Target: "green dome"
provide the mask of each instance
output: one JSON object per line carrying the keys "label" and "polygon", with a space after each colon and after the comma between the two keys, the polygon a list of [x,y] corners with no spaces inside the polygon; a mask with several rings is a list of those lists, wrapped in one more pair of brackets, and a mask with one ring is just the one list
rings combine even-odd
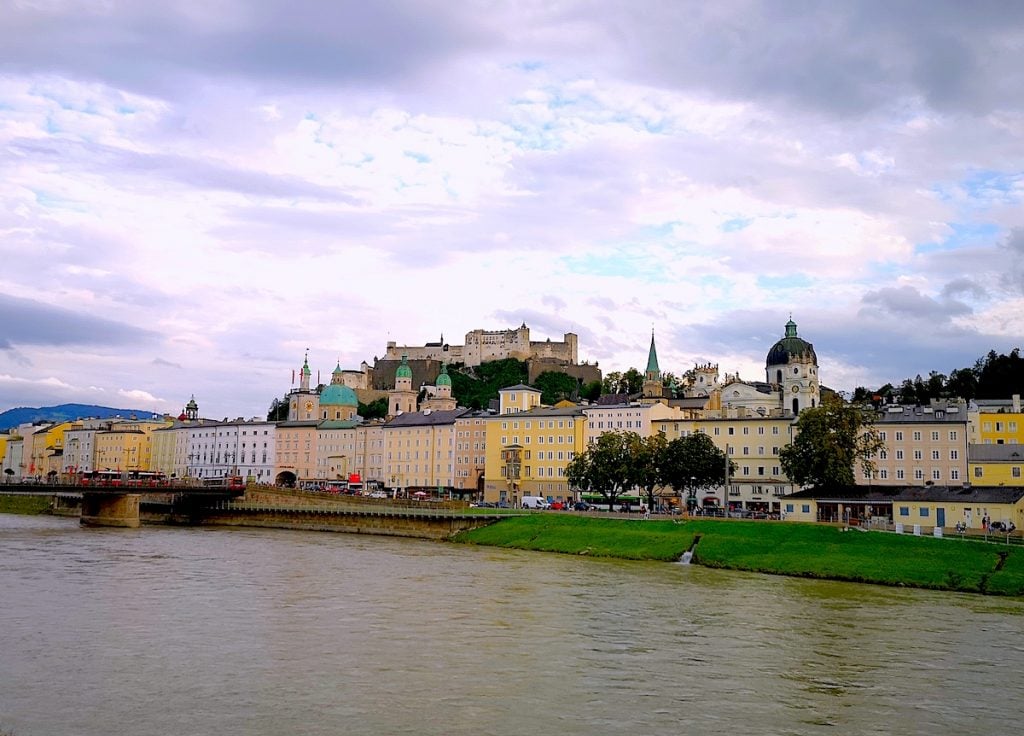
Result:
{"label": "green dome", "polygon": [[797,325],[790,319],[786,324],[786,336],[774,344],[766,357],[766,367],[777,365],[786,365],[795,360],[807,360],[817,365],[817,358],[812,344],[797,336]]}
{"label": "green dome", "polygon": [[324,389],[320,396],[320,406],[358,406],[358,398],[354,390],[347,386],[339,384],[331,384]]}
{"label": "green dome", "polygon": [[413,375],[412,370],[408,363],[407,355],[403,355],[401,364],[397,369],[395,375],[396,379],[401,378],[407,378],[411,379]]}
{"label": "green dome", "polygon": [[446,365],[442,365],[441,372],[436,380],[436,386],[446,386],[450,387],[452,383],[450,376],[448,375]]}

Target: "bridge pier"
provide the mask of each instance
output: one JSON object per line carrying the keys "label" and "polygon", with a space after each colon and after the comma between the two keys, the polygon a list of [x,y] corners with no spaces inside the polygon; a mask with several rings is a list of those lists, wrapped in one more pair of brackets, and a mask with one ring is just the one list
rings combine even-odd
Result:
{"label": "bridge pier", "polygon": [[99,492],[93,493],[85,491],[82,495],[82,500],[80,524],[83,526],[137,528],[141,526],[140,513],[140,494],[115,494]]}

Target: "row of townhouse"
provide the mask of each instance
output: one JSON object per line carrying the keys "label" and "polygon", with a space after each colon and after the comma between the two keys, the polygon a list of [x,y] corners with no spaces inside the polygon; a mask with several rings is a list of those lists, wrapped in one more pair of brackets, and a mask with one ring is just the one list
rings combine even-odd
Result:
{"label": "row of townhouse", "polygon": [[[156,470],[171,476],[206,479],[238,474],[258,483],[305,486],[354,477],[394,489],[436,491],[515,503],[524,495],[541,495],[557,501],[575,497],[565,477],[567,464],[603,432],[632,431],[644,436],[660,431],[668,440],[703,432],[734,462],[734,470],[723,488],[711,489],[702,501],[759,511],[782,512],[780,498],[797,491],[782,472],[779,453],[792,439],[795,423],[793,416],[764,415],[746,408],[682,408],[661,402],[540,406],[540,391],[523,385],[502,389],[497,413],[464,409],[409,411],[385,421],[317,420],[274,422],[258,420],[212,421],[192,417],[179,421],[94,420],[22,426],[0,437],[4,473],[7,479],[96,470]],[[927,407],[884,406],[875,425],[885,445],[875,458],[875,471],[857,479],[863,486],[1014,486],[1024,484],[1019,397],[994,405],[936,402]]]}
{"label": "row of townhouse", "polygon": [[165,420],[157,418],[149,420],[127,419],[89,419],[51,423],[23,424],[0,436],[3,474],[8,482],[16,482],[26,478],[50,479],[99,469],[128,471],[137,470],[149,470],[151,466],[151,449],[150,436],[156,430],[167,425]]}

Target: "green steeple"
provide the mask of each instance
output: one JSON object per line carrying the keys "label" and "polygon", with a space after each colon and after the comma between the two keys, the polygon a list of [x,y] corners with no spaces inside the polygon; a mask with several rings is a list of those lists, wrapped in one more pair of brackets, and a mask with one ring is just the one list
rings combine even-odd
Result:
{"label": "green steeple", "polygon": [[442,364],[441,371],[439,375],[436,380],[436,386],[451,386],[452,382],[447,372],[446,364]]}
{"label": "green steeple", "polygon": [[652,335],[646,372],[649,376],[653,375],[655,376],[660,375],[660,371],[658,361],[655,344],[654,333],[652,329]]}
{"label": "green steeple", "polygon": [[408,363],[408,355],[403,354],[400,366],[396,369],[396,373],[395,375],[396,379],[401,378],[412,378],[412,370]]}
{"label": "green steeple", "polygon": [[302,374],[307,376],[311,375],[311,370],[308,364],[308,350],[305,355],[304,362],[301,372]]}
{"label": "green steeple", "polygon": [[797,337],[797,326],[795,322],[794,323],[791,317],[785,326],[785,337]]}

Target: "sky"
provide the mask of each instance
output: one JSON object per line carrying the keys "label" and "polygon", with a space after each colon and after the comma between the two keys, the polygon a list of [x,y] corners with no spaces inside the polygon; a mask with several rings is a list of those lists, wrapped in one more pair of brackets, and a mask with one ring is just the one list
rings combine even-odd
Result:
{"label": "sky", "polygon": [[534,341],[577,333],[580,357],[610,371],[645,367],[652,329],[662,370],[678,374],[708,360],[748,380],[764,380],[764,358],[790,317],[816,349],[822,383],[840,391],[969,366],[990,350],[1006,353],[1024,342],[1024,4],[1001,2],[856,2],[453,0],[181,0],[165,3],[112,0],[0,0],[0,409],[71,402],[178,413],[192,394],[207,417],[261,416],[287,390],[308,348],[313,377],[382,357],[387,344],[462,343],[468,330],[530,327]]}

